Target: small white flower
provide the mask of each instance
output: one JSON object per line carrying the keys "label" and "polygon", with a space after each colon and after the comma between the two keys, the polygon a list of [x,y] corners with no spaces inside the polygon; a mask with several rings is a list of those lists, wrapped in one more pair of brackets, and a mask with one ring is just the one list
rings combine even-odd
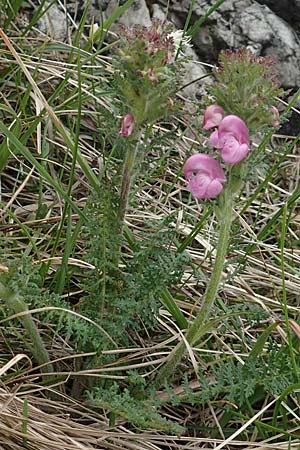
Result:
{"label": "small white flower", "polygon": [[92,40],[94,39],[94,36],[96,32],[99,28],[99,24],[95,22],[96,23],[92,23],[90,27],[90,31],[89,35],[91,41]]}
{"label": "small white flower", "polygon": [[94,34],[98,29],[99,27],[99,24],[96,22],[92,25],[92,30]]}
{"label": "small white flower", "polygon": [[191,47],[192,45],[191,43],[190,45],[191,37],[187,35],[184,35],[184,31],[182,30],[177,30],[169,34],[169,38],[170,37],[173,39],[175,48],[175,55],[179,51],[183,52],[185,47]]}

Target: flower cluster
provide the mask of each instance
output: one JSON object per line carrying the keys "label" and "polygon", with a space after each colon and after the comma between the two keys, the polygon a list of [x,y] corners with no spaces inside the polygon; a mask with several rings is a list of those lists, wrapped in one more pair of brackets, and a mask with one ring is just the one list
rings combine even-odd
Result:
{"label": "flower cluster", "polygon": [[214,71],[216,82],[208,87],[208,92],[215,102],[228,113],[236,115],[245,121],[251,132],[258,132],[268,126],[275,126],[279,125],[279,118],[277,109],[275,106],[275,98],[282,94],[279,84],[274,73],[274,61],[271,56],[263,57],[257,56],[248,49],[244,48],[236,51],[224,51],[220,53],[219,60],[219,64]]}
{"label": "flower cluster", "polygon": [[[225,114],[223,108],[218,105],[211,105],[204,111],[204,124],[203,126],[205,130],[216,128],[212,133],[209,139],[210,144],[214,147],[221,150],[221,157],[224,162],[228,164],[236,164],[242,161],[247,155],[250,149],[249,135],[249,131],[244,121],[237,116],[233,115],[224,116]],[[190,157],[185,164],[184,169],[184,175],[189,182],[187,188],[197,199],[210,199],[219,195],[226,180],[225,174],[219,162],[210,156],[205,154],[197,154]]]}
{"label": "flower cluster", "polygon": [[179,49],[189,44],[189,39],[185,37],[183,31],[172,32],[172,27],[161,21],[154,20],[151,27],[137,26],[130,28],[123,27],[120,32],[119,40],[116,46],[116,53],[113,60],[115,87],[128,113],[133,117],[136,128],[142,124],[153,122],[168,113],[174,104],[171,99],[176,91],[182,66],[183,58]]}
{"label": "flower cluster", "polygon": [[[274,104],[274,98],[282,93],[273,71],[274,61],[269,57],[258,57],[246,48],[234,52],[230,51],[221,52],[219,59],[219,66],[214,72],[216,79],[215,83],[207,87],[209,96],[215,103],[207,107],[204,113],[204,130],[214,130],[208,139],[211,146],[219,150],[222,161],[226,164],[235,165],[241,163],[247,156],[250,150],[250,132],[262,131],[267,126],[276,126],[280,124],[278,111]],[[208,155],[198,154],[188,159],[184,168],[184,174],[188,181],[187,189],[198,199],[207,199],[216,197],[222,190],[225,179],[224,172],[218,161]],[[242,169],[245,165],[229,169],[230,174],[234,173],[236,179],[234,191],[240,184]],[[232,189],[233,184],[232,177],[228,179]]]}

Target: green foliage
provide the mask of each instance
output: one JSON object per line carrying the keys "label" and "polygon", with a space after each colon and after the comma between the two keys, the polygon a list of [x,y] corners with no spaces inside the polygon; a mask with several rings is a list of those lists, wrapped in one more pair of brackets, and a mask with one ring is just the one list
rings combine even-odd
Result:
{"label": "green foliage", "polygon": [[[233,404],[237,406],[241,411],[248,407],[250,403],[253,407],[264,399],[267,394],[277,396],[294,382],[293,375],[293,370],[288,345],[281,346],[274,338],[270,337],[263,351],[253,359],[251,355],[242,363],[238,360],[230,356],[222,355],[213,361],[209,378],[207,371],[199,370],[198,377],[201,386],[200,390],[196,392],[192,392],[188,385],[187,381],[183,384],[185,395],[184,400],[193,404],[198,403],[202,404],[222,398],[228,405]],[[300,375],[300,366],[298,366],[298,372]]]}
{"label": "green foliage", "polygon": [[112,199],[113,191],[103,191],[101,195],[102,201],[95,199],[95,193],[93,196],[94,200],[90,202],[90,219],[87,225],[85,235],[87,242],[87,252],[86,261],[95,266],[87,280],[82,285],[88,295],[81,299],[82,306],[81,311],[89,317],[100,318],[102,326],[113,339],[121,345],[128,345],[126,330],[141,332],[145,327],[149,330],[154,329],[156,325],[156,315],[161,304],[159,300],[161,292],[167,287],[175,285],[180,282],[188,256],[182,253],[176,255],[170,247],[172,234],[167,227],[167,223],[160,224],[158,229],[150,228],[148,232],[144,232],[140,235],[141,240],[135,242],[129,259],[124,256],[123,264],[125,268],[121,271],[117,265],[118,248],[121,244],[117,221],[112,219],[112,213],[103,210],[111,205],[105,203],[105,199]]}
{"label": "green foliage", "polygon": [[101,191],[92,193],[87,206],[87,221],[83,236],[85,240],[86,254],[86,261],[95,267],[89,277],[84,283],[83,288],[89,295],[83,299],[83,306],[82,310],[90,316],[102,318],[105,313],[105,309],[118,290],[118,280],[120,273],[118,266],[119,257],[120,237],[117,215],[119,199],[116,190],[116,186],[104,176],[102,179],[102,186]]}
{"label": "green foliage", "polygon": [[162,431],[174,435],[181,435],[184,429],[181,426],[162,417],[157,410],[154,399],[140,400],[135,399],[127,388],[122,391],[117,383],[114,383],[110,389],[94,389],[93,392],[88,394],[89,401],[95,406],[98,406],[109,410],[118,416],[124,417],[128,421],[140,428],[150,428]]}
{"label": "green foliage", "polygon": [[[201,388],[195,388],[194,371],[187,357],[183,366],[183,391],[177,388],[177,377],[182,380],[182,373],[173,371],[160,395],[151,384],[158,366],[149,366],[157,351],[171,359],[173,342],[165,343],[164,335],[156,320],[161,304],[181,330],[185,330],[201,305],[201,294],[205,277],[191,273],[191,264],[209,272],[210,256],[202,240],[195,239],[198,233],[213,244],[215,237],[209,217],[213,209],[207,204],[183,204],[187,194],[182,192],[182,158],[196,147],[196,141],[189,139],[194,132],[198,139],[199,130],[184,110],[182,119],[151,128],[151,123],[175,110],[172,97],[182,79],[180,72],[184,61],[168,26],[156,24],[148,30],[141,27],[123,31],[118,41],[101,48],[109,27],[134,1],[129,0],[117,8],[111,17],[102,23],[90,41],[97,40],[98,49],[87,43],[83,51],[86,8],[73,40],[67,43],[33,38],[37,35],[32,27],[54,2],[41,1],[25,30],[19,29],[18,11],[32,8],[19,0],[3,1],[2,23],[25,66],[20,68],[11,54],[4,51],[2,77],[5,104],[1,106],[2,151],[0,161],[2,203],[13,200],[2,220],[1,264],[10,268],[7,273],[1,268],[0,281],[10,292],[20,294],[29,309],[42,308],[31,316],[43,339],[57,370],[101,369],[101,376],[68,378],[65,392],[83,401],[83,388],[92,408],[110,411],[112,417],[119,416],[132,426],[177,435],[182,432],[181,427],[165,419],[161,403],[167,403],[168,418],[173,414],[185,423],[191,418],[196,428],[195,412],[205,409],[208,402],[214,408],[225,436],[260,409],[268,396],[279,396],[276,406],[263,420],[263,426],[277,425],[283,429],[271,429],[270,436],[292,429],[296,426],[284,405],[296,410],[299,372],[299,343],[291,331],[287,345],[269,324],[269,315],[260,308],[247,308],[246,301],[262,293],[273,301],[265,305],[271,310],[282,296],[287,330],[291,316],[297,321],[297,251],[292,252],[297,243],[299,188],[288,194],[294,172],[296,139],[288,146],[266,152],[272,133],[250,154],[251,164],[240,177],[250,185],[241,213],[241,195],[237,217],[231,231],[231,243],[222,272],[226,277],[226,298],[217,297],[215,309],[221,308],[227,318],[221,321],[219,314],[200,330],[205,341],[198,378]],[[271,109],[280,90],[272,77],[268,59],[258,59],[246,51],[220,54],[220,67],[215,73],[217,82],[208,88],[217,103],[246,120],[252,130],[267,128],[275,118]],[[137,154],[133,166],[130,189],[138,178],[138,186],[147,186],[147,212],[166,215],[166,204],[180,224],[178,234],[170,230],[169,220],[142,222],[143,192],[132,206],[139,210],[138,227],[122,227],[118,221],[123,162],[135,146]],[[0,308],[3,338],[1,366],[13,355],[30,351],[33,341],[21,320],[7,320],[13,310],[3,303]],[[192,24],[195,1],[191,2],[184,33],[195,36],[202,24],[225,0],[215,0],[206,13]],[[135,114],[136,134],[127,140],[118,136],[120,125],[116,117],[119,112]],[[227,295],[228,282],[245,289],[245,300]],[[258,261],[253,277],[249,269],[244,280],[240,263],[252,264],[249,254]],[[21,365],[3,376],[12,380],[26,367]],[[266,278],[256,285],[258,267],[266,267]],[[38,111],[38,88],[45,97],[44,110]],[[109,57],[102,60],[101,53],[116,49],[111,67]],[[239,225],[239,215],[251,228],[250,240],[247,228]],[[23,431],[29,435],[26,425],[27,406],[25,401]],[[281,246],[281,267],[276,246],[278,241]],[[272,169],[265,170],[267,158],[273,162]],[[32,166],[35,173],[23,185]],[[96,157],[103,165],[98,176]],[[193,259],[192,264],[184,253],[187,248]],[[179,287],[187,264],[186,281]],[[82,259],[94,268],[83,269]],[[248,430],[261,431],[254,422]],[[276,318],[280,317],[279,300],[276,307]],[[227,307],[228,302],[241,303],[236,307]],[[178,207],[185,211],[179,222]],[[160,199],[151,205],[151,194]],[[139,369],[127,371],[131,363]],[[282,271],[282,283],[275,278]],[[94,356],[79,355],[86,352],[94,352]],[[170,383],[175,372],[176,386]],[[187,236],[187,230],[199,220]],[[114,375],[122,380],[113,383]],[[286,303],[291,299],[294,310]],[[24,37],[14,42],[15,35]],[[256,165],[261,179],[256,178]],[[81,211],[89,195],[87,207]]]}
{"label": "green foliage", "polygon": [[[106,306],[101,321],[97,313],[97,293],[102,283],[91,283],[99,280],[95,277],[91,279],[89,300],[95,302],[93,311],[90,302],[90,311],[83,301],[83,309],[89,317],[93,319],[93,323],[87,322],[83,317],[73,316],[71,305],[59,295],[47,291],[41,292],[41,278],[39,274],[39,265],[33,268],[29,259],[24,258],[11,264],[9,272],[2,275],[1,280],[12,289],[23,292],[24,298],[30,304],[30,308],[45,308],[45,310],[36,314],[37,318],[73,345],[77,350],[98,352],[98,356],[85,360],[85,368],[93,367],[97,364],[110,362],[115,357],[108,355],[100,355],[102,350],[112,347],[112,343],[107,334],[101,332],[100,325],[121,345],[128,344],[126,333],[130,329],[140,333],[142,328],[141,322],[149,330],[155,326],[155,314],[159,306],[157,296],[166,283],[176,283],[181,279],[183,264],[185,260],[183,254],[176,258],[171,250],[163,248],[170,239],[170,233],[163,228],[154,233],[150,231],[144,235],[145,240],[138,244],[134,250],[135,257],[126,264],[126,274],[119,273],[122,286],[120,297],[116,298],[111,297],[111,305]],[[89,388],[86,393],[94,407],[100,407],[108,410],[138,427],[145,428],[152,428],[176,435],[183,433],[182,427],[163,418],[157,410],[159,406],[152,396],[145,396],[145,380],[137,371],[131,371],[128,375],[127,384],[122,386],[115,383],[111,386],[107,383],[104,388],[99,387]],[[94,262],[100,267],[101,256],[96,257],[97,249],[92,244],[99,236],[94,228],[95,222],[90,221],[90,226],[92,231],[89,257],[91,257],[93,248]],[[114,311],[109,315],[108,308]],[[114,289],[113,278],[111,287]],[[95,208],[94,201],[91,206]],[[99,222],[98,228],[102,226]]]}
{"label": "green foliage", "polygon": [[0,280],[7,288],[13,292],[22,294],[26,298],[34,297],[41,294],[40,286],[41,280],[39,274],[38,266],[33,266],[29,257],[22,257],[14,259],[6,262],[8,269],[6,272],[0,272]]}
{"label": "green foliage", "polygon": [[[45,309],[34,315],[40,322],[52,328],[55,334],[59,334],[61,338],[71,342],[76,350],[85,349],[88,351],[95,351],[99,350],[99,344],[107,342],[107,338],[96,318],[91,322],[85,319],[85,317],[73,314],[73,308],[67,300],[56,294],[48,291],[41,291],[41,285],[42,281],[39,275],[39,265],[33,266],[29,258],[23,258],[18,260],[15,259],[9,266],[9,272],[5,273],[1,273],[0,281],[13,292],[21,293],[30,310],[38,308]],[[4,320],[7,316],[7,310],[3,307],[0,313]],[[12,321],[11,326],[16,325]],[[103,344],[100,350],[105,346]]]}
{"label": "green foliage", "polygon": [[[175,254],[173,250],[169,247],[172,237],[172,233],[166,229],[161,228],[155,231],[146,232],[142,233],[143,240],[137,243],[133,251],[133,258],[129,260],[126,267],[124,280],[123,299],[127,303],[130,298],[131,308],[127,309],[129,305],[120,306],[122,316],[131,311],[131,317],[137,314],[147,327],[151,329],[155,326],[155,315],[158,311],[160,293],[165,287],[177,285],[181,280],[185,266],[189,260],[185,254]],[[136,327],[137,323],[134,321],[132,325]]]}
{"label": "green foliage", "polygon": [[[165,385],[165,389],[168,396],[168,402],[174,405],[187,404],[193,405],[198,404],[204,405],[208,402],[217,402],[221,399],[230,411],[233,404],[240,411],[247,411],[250,404],[253,409],[260,405],[267,395],[278,396],[294,384],[294,374],[289,345],[279,341],[277,336],[273,333],[277,325],[272,323],[261,332],[261,324],[267,319],[268,314],[260,308],[255,306],[246,309],[244,305],[237,305],[226,309],[226,313],[231,312],[231,316],[223,321],[223,340],[234,330],[234,334],[240,339],[228,343],[232,349],[241,355],[247,351],[249,355],[237,358],[231,355],[220,353],[217,357],[213,351],[219,348],[219,340],[217,344],[209,340],[208,344],[213,353],[208,353],[201,358],[203,363],[199,368],[197,376],[200,386],[197,390],[191,388],[188,374],[184,375],[182,383],[183,392],[179,395],[175,395],[171,385]],[[241,332],[240,323],[240,317],[247,315],[248,323],[252,323],[252,334],[257,326],[258,328],[257,337],[254,341]],[[298,362],[297,368],[298,376],[300,373],[300,366]],[[296,345],[293,351],[297,352]]]}
{"label": "green foliage", "polygon": [[[81,216],[83,216],[81,209],[77,205],[66,193],[62,187],[60,183],[53,179],[49,173],[45,168],[32,154],[28,148],[23,145],[23,144],[11,131],[1,120],[0,123],[0,129],[7,137],[13,144],[17,152],[21,154],[32,164],[45,180],[47,180],[57,191],[76,212]],[[96,185],[98,187],[98,179]],[[80,159],[78,156],[78,160]]]}
{"label": "green foliage", "polygon": [[23,1],[24,0],[13,0],[9,1],[7,0],[3,0],[2,5],[2,15],[4,18],[4,22],[2,26],[3,26],[4,30],[7,30],[11,23],[15,18],[18,13],[18,12],[22,5]]}
{"label": "green foliage", "polygon": [[[7,137],[3,140],[1,147],[0,160],[0,175],[6,167],[11,154],[11,149],[9,145],[9,141]],[[12,131],[13,131],[15,136],[18,137],[20,136],[22,128],[20,121],[16,115],[15,120],[14,124],[13,122]],[[5,117],[5,114],[9,113],[15,116],[15,112],[10,108],[5,105],[0,105],[1,117]]]}

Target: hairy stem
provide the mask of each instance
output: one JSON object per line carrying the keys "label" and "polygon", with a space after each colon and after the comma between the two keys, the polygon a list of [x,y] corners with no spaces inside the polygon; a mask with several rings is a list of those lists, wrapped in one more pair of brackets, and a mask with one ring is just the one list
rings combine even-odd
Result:
{"label": "hairy stem", "polygon": [[31,349],[32,354],[37,363],[42,366],[41,371],[45,373],[54,371],[53,366],[50,361],[48,353],[45,347],[36,325],[32,318],[32,317],[24,300],[19,294],[14,293],[3,285],[4,284],[0,283],[0,298],[4,300],[8,309],[12,311],[14,314],[27,313],[19,317],[19,319],[26,331],[32,342]]}
{"label": "hairy stem", "polygon": [[198,338],[204,333],[207,328],[204,326],[208,318],[218,292],[219,286],[228,246],[232,218],[233,200],[233,196],[229,189],[224,196],[224,203],[222,209],[222,219],[220,225],[219,237],[217,247],[215,262],[210,279],[207,286],[199,313],[191,325],[187,329],[184,340],[180,341],[170,354],[168,360],[158,373],[154,381],[155,388],[158,388],[164,384],[171,376],[174,370],[180,361],[186,350],[185,340],[189,345],[193,346]]}
{"label": "hairy stem", "polygon": [[130,192],[131,187],[134,176],[134,169],[137,152],[139,144],[139,136],[138,136],[136,145],[133,148],[129,145],[126,151],[123,168],[122,183],[121,187],[119,208],[118,215],[120,230],[122,233],[126,211],[127,209]]}

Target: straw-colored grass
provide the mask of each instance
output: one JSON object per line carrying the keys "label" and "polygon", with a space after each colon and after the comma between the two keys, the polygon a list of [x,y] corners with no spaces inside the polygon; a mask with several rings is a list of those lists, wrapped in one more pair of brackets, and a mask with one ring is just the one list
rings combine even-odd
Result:
{"label": "straw-colored grass", "polygon": [[[49,355],[59,369],[56,374],[41,374],[16,336],[21,329],[6,320],[1,322],[0,371],[1,379],[0,402],[0,448],[4,450],[32,449],[41,450],[89,450],[93,449],[140,450],[194,450],[199,449],[300,450],[299,385],[296,389],[291,403],[281,399],[281,406],[289,423],[290,439],[283,433],[275,433],[265,440],[261,437],[254,421],[269,422],[279,396],[269,395],[244,418],[232,418],[230,432],[221,428],[225,398],[217,398],[202,405],[182,403],[179,407],[168,402],[169,393],[163,389],[157,393],[157,399],[163,402],[162,415],[190,430],[181,437],[167,435],[155,430],[139,430],[118,416],[115,427],[110,427],[108,413],[84,400],[78,401],[68,395],[68,379],[94,377],[123,381],[132,369],[142,369],[143,376],[148,382],[167,359],[177,342],[183,339],[183,334],[168,311],[162,306],[158,314],[156,333],[135,337],[132,348],[117,348],[102,353],[115,353],[114,363],[88,370],[77,370],[75,361],[91,356],[87,354],[77,354],[71,343],[56,334],[55,323],[38,324],[49,347]],[[79,85],[86,98],[81,107],[81,127],[78,139],[80,154],[91,169],[86,171],[83,162],[76,165],[70,200],[70,207],[77,206],[70,217],[73,227],[77,224],[102,163],[99,108],[112,113],[111,98],[97,90],[97,76],[104,77],[112,72],[109,57],[97,56],[92,64],[82,63],[80,84],[78,80],[78,65],[68,62],[69,53],[57,42],[58,50],[54,53],[44,51],[44,44],[49,40],[34,28],[30,39],[17,37],[15,28],[13,38],[3,32],[0,66],[11,69],[4,79],[0,96],[3,123],[22,140],[15,125],[20,117],[24,133],[44,108],[44,114],[26,144],[29,150],[27,157],[10,142],[8,148],[10,155],[1,177],[1,194],[0,231],[2,236],[1,271],[6,272],[6,263],[24,255],[29,256],[34,264],[42,262],[49,265],[46,283],[50,284],[55,274],[62,264],[65,241],[64,210],[67,201],[62,192],[56,190],[56,182],[61,176],[66,190],[72,167],[72,130],[78,111],[70,100],[60,103],[58,98],[51,104],[49,98],[54,95],[61,80],[66,80],[65,90],[74,91],[75,100]],[[286,156],[263,190],[259,193],[259,187],[264,181],[265,173],[261,172],[257,184],[248,181],[235,209],[235,235],[227,257],[220,297],[227,305],[260,305],[269,318],[257,325],[241,315],[238,329],[223,329],[223,321],[216,321],[213,329],[194,347],[188,347],[179,371],[189,373],[189,389],[195,393],[202,391],[196,373],[198,367],[204,368],[209,376],[214,360],[225,355],[244,365],[251,350],[241,339],[241,334],[254,343],[270,323],[277,323],[273,335],[281,345],[288,342],[286,312],[293,337],[299,337],[300,267],[299,235],[300,225],[299,202],[300,163],[298,138],[275,135],[265,148],[272,163],[289,147]],[[173,117],[169,124],[161,124],[154,127],[153,135],[158,136],[172,129],[172,137],[162,140],[161,149],[151,152],[149,172],[137,182],[133,203],[126,216],[126,224],[138,241],[142,238],[140,232],[171,215],[175,218],[169,227],[175,231],[180,242],[189,236],[206,207],[187,197],[181,172],[184,161],[190,152],[206,144],[199,128],[200,120],[189,113],[190,106],[187,102],[184,123],[189,126],[183,132],[182,118]],[[185,269],[183,284],[176,292],[176,302],[187,319],[192,319],[199,308],[205,282],[209,277],[215,254],[215,220],[213,216],[185,249],[191,259],[191,266]],[[93,266],[85,261],[84,248],[79,240],[68,262],[68,267],[84,273]],[[63,295],[74,304],[81,299],[82,289],[74,276]],[[284,248],[279,245],[284,206],[290,214]],[[42,202],[48,208],[43,218],[35,217],[40,201],[36,186],[41,188]],[[218,429],[220,438],[214,439],[193,425]],[[175,395],[184,395],[180,378],[175,378],[172,388]],[[51,249],[61,225],[63,230],[54,255]],[[247,428],[252,430],[247,439],[240,437]],[[252,195],[252,200],[245,211],[244,206]],[[196,266],[202,278],[191,269]],[[92,69],[99,71],[99,75],[91,75]],[[52,380],[50,386],[45,386],[47,378]],[[88,58],[89,54],[82,52],[82,58]],[[42,168],[49,175],[44,179]],[[32,311],[33,318],[40,311]],[[15,104],[20,108],[14,114]],[[283,298],[287,300],[284,311]]]}

